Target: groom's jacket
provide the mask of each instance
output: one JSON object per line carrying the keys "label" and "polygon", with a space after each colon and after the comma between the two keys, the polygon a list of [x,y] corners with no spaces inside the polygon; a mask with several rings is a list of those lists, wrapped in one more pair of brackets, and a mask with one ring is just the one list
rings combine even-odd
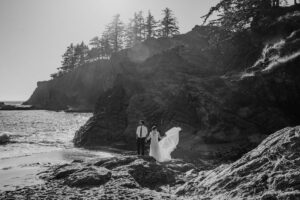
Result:
{"label": "groom's jacket", "polygon": [[148,130],[146,126],[142,125],[143,126],[138,126],[136,132],[136,134],[137,138],[145,138],[147,136],[148,132]]}

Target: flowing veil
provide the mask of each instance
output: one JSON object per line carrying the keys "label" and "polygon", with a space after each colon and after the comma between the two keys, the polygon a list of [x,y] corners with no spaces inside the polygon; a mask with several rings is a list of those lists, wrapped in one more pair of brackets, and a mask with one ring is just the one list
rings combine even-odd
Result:
{"label": "flowing veil", "polygon": [[160,141],[159,142],[161,159],[159,160],[163,161],[166,161],[171,160],[171,153],[176,147],[179,141],[179,133],[181,130],[181,128],[179,127],[176,127],[172,128],[166,132],[166,136]]}

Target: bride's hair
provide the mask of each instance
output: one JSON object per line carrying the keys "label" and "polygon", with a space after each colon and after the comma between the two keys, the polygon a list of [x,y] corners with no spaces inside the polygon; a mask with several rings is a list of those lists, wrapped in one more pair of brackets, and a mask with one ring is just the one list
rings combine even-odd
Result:
{"label": "bride's hair", "polygon": [[155,126],[156,125],[152,126],[152,130],[156,130],[158,128]]}

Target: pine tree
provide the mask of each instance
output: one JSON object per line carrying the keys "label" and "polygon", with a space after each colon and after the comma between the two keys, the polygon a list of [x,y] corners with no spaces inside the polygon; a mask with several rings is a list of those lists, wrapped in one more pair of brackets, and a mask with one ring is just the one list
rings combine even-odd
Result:
{"label": "pine tree", "polygon": [[90,46],[92,47],[91,50],[88,51],[88,58],[92,60],[99,59],[100,59],[101,55],[101,51],[100,46],[101,48],[100,40],[98,36],[97,36],[93,38],[92,38],[89,43]]}
{"label": "pine tree", "polygon": [[88,59],[88,55],[89,49],[87,45],[82,41],[83,42],[79,45],[80,47],[79,62],[79,66],[80,66],[86,63]]}
{"label": "pine tree", "polygon": [[139,13],[134,13],[134,17],[131,19],[127,25],[125,32],[125,47],[128,48],[129,48],[145,40],[146,36],[146,29],[145,20],[143,16],[143,12],[141,11],[137,12]]}
{"label": "pine tree", "polygon": [[177,21],[173,14],[172,10],[168,9],[170,8],[165,8],[163,11],[163,16],[164,16],[160,24],[161,26],[160,33],[162,37],[171,37],[175,35],[179,34],[179,28],[177,24]]}
{"label": "pine tree", "polygon": [[112,21],[107,27],[106,31],[109,37],[109,40],[111,44],[113,52],[116,52],[122,49],[123,47],[123,41],[124,29],[124,25],[122,21],[120,19],[120,15],[118,14],[114,16]]}
{"label": "pine tree", "polygon": [[130,19],[128,24],[126,25],[125,29],[124,40],[125,44],[125,48],[132,48],[130,47],[134,46],[136,40],[136,36],[134,32],[134,20],[132,19]]}
{"label": "pine tree", "polygon": [[58,69],[64,72],[68,72],[75,68],[75,58],[74,60],[75,49],[72,43],[71,42],[70,46],[68,46],[66,51],[63,55],[62,58],[63,58],[62,62],[62,66],[59,68]]}
{"label": "pine tree", "polygon": [[135,14],[135,19],[136,35],[136,41],[138,42],[142,42],[145,38],[145,32],[146,34],[145,27],[145,21],[143,16],[143,12],[141,11],[139,11],[139,12]]}
{"label": "pine tree", "polygon": [[80,67],[81,62],[80,64],[81,60],[81,56],[82,52],[80,44],[76,44],[78,45],[75,45],[74,50],[74,68],[78,67],[79,65]]}
{"label": "pine tree", "polygon": [[112,46],[110,40],[110,35],[109,37],[108,33],[104,32],[101,37],[100,40],[100,45],[101,59],[108,59],[110,57],[113,52]]}
{"label": "pine tree", "polygon": [[147,39],[156,37],[157,36],[157,32],[156,30],[157,26],[157,22],[155,21],[154,16],[150,13],[152,12],[148,11],[148,15],[146,19],[145,29],[146,33],[146,37]]}
{"label": "pine tree", "polygon": [[97,36],[93,38],[92,38],[89,43],[89,45],[93,46],[92,47],[92,48],[96,48],[96,49],[100,48],[100,40],[98,36]]}

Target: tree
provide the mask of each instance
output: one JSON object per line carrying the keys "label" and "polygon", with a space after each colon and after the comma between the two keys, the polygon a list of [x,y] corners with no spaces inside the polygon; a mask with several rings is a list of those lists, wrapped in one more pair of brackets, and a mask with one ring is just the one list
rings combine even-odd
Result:
{"label": "tree", "polygon": [[137,42],[142,42],[145,38],[145,21],[143,16],[143,12],[141,11],[137,12],[139,13],[135,13],[135,20],[136,34],[136,38]]}
{"label": "tree", "polygon": [[147,39],[156,37],[157,36],[157,32],[156,30],[157,26],[157,22],[155,21],[154,17],[149,10],[148,13],[146,20],[145,29],[146,33],[146,37]]}
{"label": "tree", "polygon": [[88,58],[93,60],[96,59],[100,59],[101,55],[101,40],[97,36],[93,38],[90,41],[89,45],[92,47],[90,51],[88,51]]}
{"label": "tree", "polygon": [[221,0],[217,5],[212,7],[207,14],[203,16],[205,24],[210,17],[211,17],[213,13],[218,12],[219,14],[219,18],[215,20],[211,20],[209,24],[214,25],[221,26],[228,30],[235,31],[240,31],[249,28],[253,20],[260,16],[263,16],[266,11],[267,10],[278,7],[284,2],[287,2],[284,0]]}
{"label": "tree", "polygon": [[106,31],[107,35],[109,36],[109,40],[111,44],[113,52],[116,52],[122,49],[123,47],[123,42],[124,26],[123,22],[120,19],[120,15],[118,14],[114,16],[112,22],[107,26]]}
{"label": "tree", "polygon": [[81,44],[77,44],[75,47],[74,54],[75,63],[75,67],[78,67],[82,65],[87,61],[87,57],[89,49],[87,45],[86,46],[82,40]]}
{"label": "tree", "polygon": [[75,52],[75,49],[72,43],[67,47],[67,48],[66,52],[63,54],[62,58],[63,58],[62,62],[62,66],[59,68],[58,69],[64,72],[66,72],[70,71],[75,68],[75,60],[74,56]]}
{"label": "tree", "polygon": [[125,47],[128,48],[129,48],[145,40],[146,36],[145,24],[145,20],[143,16],[143,12],[141,11],[137,12],[139,13],[134,13],[134,17],[131,19],[127,25],[125,32]]}
{"label": "tree", "polygon": [[124,39],[125,44],[125,48],[130,48],[135,45],[136,41],[136,35],[134,30],[135,30],[134,24],[134,20],[132,19],[130,19],[128,24],[126,25]]}
{"label": "tree", "polygon": [[110,57],[113,51],[110,41],[110,35],[109,37],[108,33],[104,32],[101,37],[100,42],[100,50],[101,54],[100,54],[102,59],[106,59]]}
{"label": "tree", "polygon": [[90,45],[93,47],[91,48],[96,48],[96,49],[100,48],[100,40],[98,36],[95,37],[90,40],[89,46]]}
{"label": "tree", "polygon": [[161,26],[160,33],[162,37],[173,37],[171,36],[175,35],[179,34],[179,27],[178,27],[176,18],[173,16],[173,12],[169,8],[165,8],[163,11],[163,16],[164,16],[160,24],[161,24]]}

